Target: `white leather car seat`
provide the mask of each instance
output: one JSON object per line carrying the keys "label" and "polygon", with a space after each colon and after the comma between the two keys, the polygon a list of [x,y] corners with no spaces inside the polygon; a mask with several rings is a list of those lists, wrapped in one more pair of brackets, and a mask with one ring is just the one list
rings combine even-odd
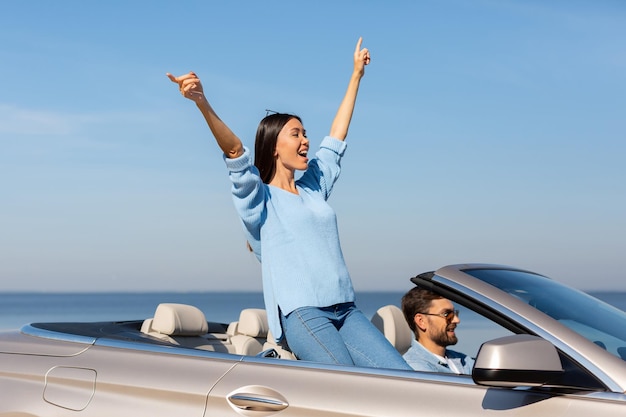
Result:
{"label": "white leather car seat", "polygon": [[372,317],[371,321],[385,336],[394,347],[402,354],[403,354],[410,348],[414,335],[408,325],[400,308],[394,305],[387,305],[378,309],[376,313]]}
{"label": "white leather car seat", "polygon": [[233,345],[235,353],[245,355],[255,355],[259,353],[263,350],[263,344],[265,343],[269,329],[266,311],[262,309],[249,308],[241,311],[239,321],[231,323],[227,332],[230,336],[230,343]]}
{"label": "white leather car seat", "polygon": [[153,318],[146,319],[143,323],[141,328],[141,332],[168,342],[183,346],[223,352],[230,351],[226,334],[208,334],[208,324],[204,314],[201,310],[194,306],[182,304],[170,303],[162,303],[158,305]]}

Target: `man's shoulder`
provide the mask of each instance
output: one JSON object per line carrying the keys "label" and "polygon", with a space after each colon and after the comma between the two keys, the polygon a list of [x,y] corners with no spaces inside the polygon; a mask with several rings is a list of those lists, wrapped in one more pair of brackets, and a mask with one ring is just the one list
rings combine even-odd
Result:
{"label": "man's shoulder", "polygon": [[429,356],[426,353],[426,351],[422,346],[417,343],[413,342],[409,349],[402,356],[406,359],[404,360],[417,359],[422,359]]}
{"label": "man's shoulder", "polygon": [[408,364],[415,370],[426,371],[437,371],[437,358],[431,353],[418,343],[414,342],[408,350],[404,353],[403,357]]}

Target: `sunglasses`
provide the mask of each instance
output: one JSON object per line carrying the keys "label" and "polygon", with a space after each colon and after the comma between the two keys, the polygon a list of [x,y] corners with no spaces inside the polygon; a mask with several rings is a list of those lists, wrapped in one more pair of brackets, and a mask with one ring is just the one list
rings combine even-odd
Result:
{"label": "sunglasses", "polygon": [[449,322],[451,322],[455,317],[459,317],[459,310],[448,310],[441,313],[416,313],[419,314],[428,315],[432,316],[436,316],[444,318]]}

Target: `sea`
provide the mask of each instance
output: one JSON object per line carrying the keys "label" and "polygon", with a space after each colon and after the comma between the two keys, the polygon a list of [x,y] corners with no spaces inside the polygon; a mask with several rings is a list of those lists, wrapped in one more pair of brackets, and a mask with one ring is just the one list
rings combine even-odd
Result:
{"label": "sea", "polygon": [[[0,330],[20,329],[25,324],[40,322],[70,322],[142,320],[153,316],[158,303],[178,303],[194,305],[203,311],[208,321],[226,323],[237,320],[240,312],[243,308],[264,308],[262,292],[154,292],[130,293],[126,292],[62,293],[20,292],[0,292]],[[399,305],[403,292],[358,292],[356,304],[370,319],[379,307],[390,304]],[[622,292],[587,292],[590,294],[626,312],[626,291]]]}

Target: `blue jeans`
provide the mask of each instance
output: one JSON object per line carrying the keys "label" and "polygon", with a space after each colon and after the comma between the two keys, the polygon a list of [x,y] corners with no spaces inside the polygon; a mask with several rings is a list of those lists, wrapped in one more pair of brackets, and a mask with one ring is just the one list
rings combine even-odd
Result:
{"label": "blue jeans", "polygon": [[299,308],[285,316],[281,312],[281,323],[286,341],[290,349],[299,359],[304,360],[325,363],[364,366],[368,367],[412,370],[399,353],[354,304],[350,302],[327,307],[305,307]]}

